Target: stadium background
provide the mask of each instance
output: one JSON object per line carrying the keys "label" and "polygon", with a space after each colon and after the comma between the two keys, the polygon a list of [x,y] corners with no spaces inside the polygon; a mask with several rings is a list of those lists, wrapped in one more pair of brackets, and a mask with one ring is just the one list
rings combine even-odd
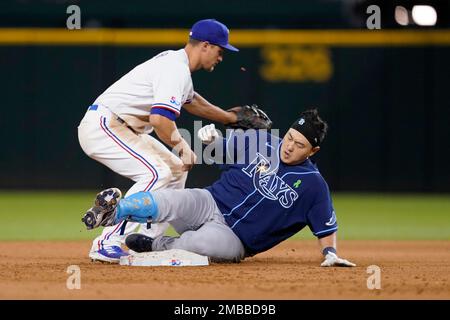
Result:
{"label": "stadium background", "polygon": [[[449,299],[450,201],[450,138],[448,88],[450,84],[450,6],[448,1],[285,0],[211,1],[189,1],[3,0],[0,4],[0,85],[2,95],[0,122],[1,149],[0,159],[0,299],[124,299],[317,299],[412,298]],[[267,252],[236,265],[213,265],[206,269],[197,268],[168,270],[139,268],[131,269],[90,263],[87,256],[92,240],[99,231],[87,232],[80,220],[96,192],[111,185],[127,189],[132,184],[86,156],[78,145],[77,127],[87,108],[101,92],[130,69],[161,51],[183,47],[191,24],[202,18],[215,18],[230,26],[230,42],[242,50],[238,53],[227,52],[222,62],[211,75],[201,71],[193,74],[194,88],[211,101],[224,108],[246,103],[257,103],[267,111],[282,135],[300,111],[311,106],[317,107],[330,126],[329,135],[315,159],[331,190],[339,224],[339,253],[358,264],[357,268],[324,270],[318,266],[321,258],[314,238],[307,229]],[[412,22],[411,7],[418,2],[434,6],[438,16],[436,26],[422,27]],[[188,179],[187,187],[204,187],[220,175],[216,168],[202,164],[193,168]],[[366,267],[375,264],[383,270],[382,290],[368,290]],[[67,265],[79,265],[82,271],[82,290],[67,290]],[[74,4],[81,8],[81,30],[66,30],[67,7]],[[375,4],[381,8],[381,30],[366,29],[367,7]],[[403,6],[407,11],[408,26],[398,25],[394,13],[397,6]],[[193,117],[184,111],[176,123],[193,133]]]}
{"label": "stadium background", "polygon": [[[128,70],[163,50],[180,48],[187,39],[189,27],[198,19],[213,17],[225,22],[231,30],[230,41],[242,50],[238,54],[226,53],[224,62],[211,74],[200,72],[193,74],[195,88],[211,101],[225,108],[246,103],[256,103],[265,108],[282,135],[302,108],[316,106],[330,125],[329,134],[320,153],[315,158],[332,191],[341,227],[340,239],[450,239],[450,149],[448,141],[450,134],[450,103],[448,97],[450,62],[449,4],[443,1],[427,1],[438,9],[438,23],[435,27],[399,26],[394,19],[394,7],[403,1],[284,1],[282,6],[272,1],[227,1],[218,3],[174,1],[169,6],[163,1],[133,1],[132,5],[119,1],[54,1],[4,0],[0,5],[0,56],[2,99],[0,122],[2,149],[0,156],[0,240],[90,239],[94,236],[82,229],[79,217],[90,204],[94,192],[110,186],[128,187],[130,183],[84,155],[77,141],[77,126],[87,108],[100,93]],[[203,187],[218,178],[218,171],[211,166],[199,165],[190,172],[187,187]],[[75,4],[81,8],[81,30],[66,30],[67,6]],[[381,9],[381,30],[367,30],[368,4],[378,4]],[[193,131],[193,117],[184,111],[178,121],[178,126]],[[411,0],[405,6],[411,8]]]}

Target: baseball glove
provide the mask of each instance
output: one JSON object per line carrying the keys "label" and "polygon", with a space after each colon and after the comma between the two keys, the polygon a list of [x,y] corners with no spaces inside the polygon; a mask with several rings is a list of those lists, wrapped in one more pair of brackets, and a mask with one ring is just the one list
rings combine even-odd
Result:
{"label": "baseball glove", "polygon": [[228,128],[239,129],[270,129],[272,126],[272,122],[265,112],[260,109],[256,104],[250,106],[246,105],[229,109],[228,111],[233,112],[237,115],[237,121],[233,123],[227,125]]}

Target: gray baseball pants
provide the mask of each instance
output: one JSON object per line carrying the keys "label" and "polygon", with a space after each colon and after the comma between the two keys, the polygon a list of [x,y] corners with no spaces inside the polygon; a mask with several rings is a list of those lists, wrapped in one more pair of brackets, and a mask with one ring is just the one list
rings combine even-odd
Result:
{"label": "gray baseball pants", "polygon": [[159,251],[173,249],[182,249],[210,257],[212,261],[225,262],[238,262],[245,258],[245,250],[240,240],[227,224],[215,201],[210,192],[204,189],[165,189],[151,192],[158,206],[158,216],[153,222],[169,222],[180,235],[176,237],[162,236],[155,238],[152,245],[152,251]]}

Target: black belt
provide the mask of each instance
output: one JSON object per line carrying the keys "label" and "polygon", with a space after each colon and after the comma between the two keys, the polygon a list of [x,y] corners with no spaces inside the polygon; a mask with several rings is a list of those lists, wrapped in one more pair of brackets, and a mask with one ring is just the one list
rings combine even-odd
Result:
{"label": "black belt", "polygon": [[133,133],[138,134],[135,130],[126,123],[122,118],[118,117],[116,119],[119,123],[124,124],[128,127],[126,128],[129,128]]}
{"label": "black belt", "polygon": [[[116,119],[119,123],[124,124],[134,133],[137,134],[139,134],[131,127],[121,118],[117,116]],[[96,111],[98,109],[98,105],[91,105],[90,107],[89,105],[88,111]]]}

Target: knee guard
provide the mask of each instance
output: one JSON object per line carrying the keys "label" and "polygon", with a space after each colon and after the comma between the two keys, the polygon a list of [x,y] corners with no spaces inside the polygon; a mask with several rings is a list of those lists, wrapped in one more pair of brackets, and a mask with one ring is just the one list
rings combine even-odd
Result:
{"label": "knee guard", "polygon": [[151,193],[149,192],[139,192],[122,199],[121,199],[118,205],[116,215],[117,220],[121,221],[127,219],[129,219],[134,222],[145,223],[150,220],[154,220],[158,215],[158,207]]}

